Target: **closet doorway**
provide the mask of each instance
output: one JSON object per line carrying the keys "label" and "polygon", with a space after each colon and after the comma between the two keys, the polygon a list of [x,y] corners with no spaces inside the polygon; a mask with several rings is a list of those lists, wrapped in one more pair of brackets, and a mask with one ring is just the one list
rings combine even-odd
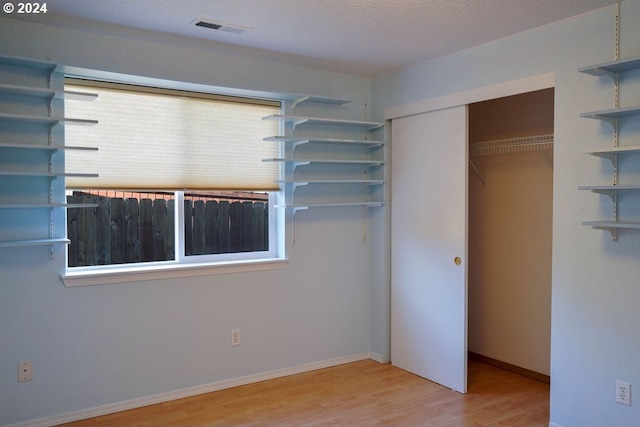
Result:
{"label": "closet doorway", "polygon": [[531,92],[469,104],[468,244],[468,356],[548,382],[550,373],[551,290],[553,172],[554,88]]}

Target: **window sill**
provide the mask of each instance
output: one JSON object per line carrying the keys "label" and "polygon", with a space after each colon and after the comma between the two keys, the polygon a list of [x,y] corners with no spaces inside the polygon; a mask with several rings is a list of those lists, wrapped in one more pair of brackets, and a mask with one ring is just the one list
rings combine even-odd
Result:
{"label": "window sill", "polygon": [[72,287],[98,285],[165,279],[190,277],[220,274],[272,270],[284,268],[288,261],[284,259],[266,259],[260,260],[237,261],[216,263],[155,265],[151,266],[136,266],[113,269],[87,270],[67,273],[61,276],[65,287]]}

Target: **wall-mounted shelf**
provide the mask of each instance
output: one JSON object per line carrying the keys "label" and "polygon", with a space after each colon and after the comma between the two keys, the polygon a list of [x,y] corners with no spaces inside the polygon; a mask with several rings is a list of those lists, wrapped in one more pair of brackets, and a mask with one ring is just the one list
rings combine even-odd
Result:
{"label": "wall-mounted shelf", "polygon": [[43,88],[17,85],[0,84],[0,93],[7,94],[31,97],[49,99],[65,99],[92,100],[97,98],[97,94],[73,91],[69,91],[55,90],[47,88]]}
{"label": "wall-mounted shelf", "polygon": [[288,115],[276,114],[263,117],[264,120],[275,120],[295,127],[306,124],[312,125],[333,126],[341,126],[358,127],[371,130],[372,129],[383,127],[384,123],[377,122],[361,121],[334,119]]}
{"label": "wall-mounted shelf", "polygon": [[602,120],[610,122],[610,121],[624,117],[640,115],[640,106],[634,106],[630,107],[609,109],[582,113],[581,112],[580,117],[587,118]]}
{"label": "wall-mounted shelf", "polygon": [[380,185],[384,184],[384,180],[366,179],[359,180],[281,180],[275,181],[282,184],[301,186],[299,185],[320,184],[352,184],[375,185]]}
{"label": "wall-mounted shelf", "polygon": [[17,247],[40,246],[48,246],[60,244],[68,244],[71,242],[65,238],[53,238],[51,239],[20,240],[6,241],[0,241],[0,248],[13,248]]}
{"label": "wall-mounted shelf", "polygon": [[263,162],[278,162],[296,164],[311,164],[316,163],[357,164],[372,166],[378,166],[383,164],[384,162],[376,160],[365,160],[333,159],[317,159],[279,158],[272,158],[270,159],[263,159]]}
{"label": "wall-mounted shelf", "polygon": [[610,231],[613,235],[615,230],[620,229],[640,229],[640,222],[634,222],[612,221],[586,221],[581,224],[591,227],[595,229],[600,229]]}
{"label": "wall-mounted shelf", "polygon": [[369,208],[380,207],[385,204],[382,202],[347,202],[343,203],[325,203],[303,204],[298,204],[276,205],[276,208],[290,208],[293,210],[294,214],[298,211],[307,210],[311,208],[336,207],[358,207]]}
{"label": "wall-mounted shelf", "polygon": [[610,61],[594,65],[579,68],[578,71],[587,74],[595,76],[614,76],[619,73],[640,69],[640,56],[622,60]]}
{"label": "wall-mounted shelf", "polygon": [[[384,141],[372,138],[372,131],[383,127],[385,123],[370,121],[366,120],[350,120],[339,118],[316,117],[313,115],[297,114],[296,108],[302,104],[317,103],[332,105],[343,105],[351,103],[349,99],[307,95],[288,94],[285,98],[285,111],[293,113],[265,116],[263,120],[275,120],[281,124],[281,135],[264,137],[265,142],[276,142],[281,144],[282,157],[262,160],[268,162],[277,162],[283,164],[284,177],[278,183],[285,186],[285,196],[286,202],[278,207],[291,209],[294,217],[297,212],[314,208],[359,206],[365,208],[382,207],[383,201],[371,200],[381,196],[373,188],[384,184],[382,170],[378,168],[384,165],[383,153],[377,148],[384,145]],[[301,174],[296,172],[298,167],[312,165]],[[308,187],[303,190],[299,187]]]}
{"label": "wall-mounted shelf", "polygon": [[587,190],[591,191],[595,193],[607,195],[613,199],[616,193],[623,191],[640,191],[640,185],[626,185],[622,186],[618,185],[597,185],[595,186],[579,186],[579,190]]}
{"label": "wall-mounted shelf", "polygon": [[94,147],[76,146],[52,145],[37,144],[21,143],[4,143],[0,142],[0,148],[12,148],[40,150],[48,150],[52,151],[65,150],[77,150],[98,151],[98,148]]}
{"label": "wall-mounted shelf", "polygon": [[618,221],[619,199],[620,192],[635,192],[640,191],[640,185],[618,185],[618,156],[640,152],[640,145],[618,147],[619,125],[619,119],[640,116],[640,106],[634,106],[619,108],[619,74],[640,69],[640,57],[611,61],[579,68],[579,72],[594,76],[606,76],[612,78],[615,88],[615,108],[581,113],[580,117],[605,121],[612,125],[614,129],[614,146],[610,148],[601,148],[589,150],[583,153],[609,160],[613,167],[613,185],[598,185],[580,186],[579,190],[588,190],[598,194],[606,195],[611,199],[613,207],[612,220],[584,221],[583,225],[598,229],[606,230],[610,232],[614,241],[617,239],[617,229],[640,229],[640,222]]}
{"label": "wall-mounted shelf", "polygon": [[352,144],[375,147],[383,145],[385,141],[365,140],[348,139],[328,138],[299,138],[283,136],[271,136],[264,138],[264,141],[288,143],[292,144],[295,146],[310,143],[322,143],[345,144]]}
{"label": "wall-mounted shelf", "polygon": [[604,158],[612,161],[619,155],[638,153],[640,152],[640,145],[633,146],[629,146],[598,149],[593,149],[582,153]]}
{"label": "wall-mounted shelf", "polygon": [[[20,200],[3,194],[0,208],[3,212],[3,222],[0,226],[0,248],[39,246],[51,246],[51,254],[53,258],[53,246],[70,243],[64,236],[66,230],[57,228],[53,213],[59,209],[96,208],[97,204],[71,204],[60,201],[64,198],[64,187],[54,184],[55,178],[74,177],[98,177],[95,173],[55,172],[57,164],[53,153],[69,150],[98,150],[94,147],[66,146],[61,132],[54,131],[56,125],[97,125],[97,120],[64,117],[62,103],[55,103],[51,101],[71,98],[84,101],[91,101],[97,98],[96,94],[63,90],[63,76],[56,73],[57,65],[51,62],[11,57],[0,57],[0,96],[2,100],[0,114],[0,122],[12,124],[11,130],[4,126],[0,128],[0,179],[11,183],[20,193]],[[24,226],[32,233],[46,238],[16,240],[13,234]],[[35,187],[31,184],[22,187],[22,180],[6,180],[15,177],[48,177]],[[26,214],[25,210],[44,209],[49,211],[48,222],[39,214]],[[30,112],[35,105],[42,111],[48,111],[47,115],[35,115]],[[20,164],[12,163],[13,155],[20,152]],[[32,81],[39,83],[32,86],[23,83]],[[35,154],[45,151],[48,155]],[[34,126],[43,124],[48,126]]]}
{"label": "wall-mounted shelf", "polygon": [[21,171],[16,171],[0,170],[0,176],[40,177],[49,177],[53,178],[62,177],[98,177],[98,174],[82,173],[43,172]]}
{"label": "wall-mounted shelf", "polygon": [[18,122],[25,122],[46,124],[53,125],[61,123],[67,125],[95,125],[99,122],[95,120],[80,119],[60,117],[40,116],[29,115],[13,114],[0,113],[0,120],[4,120]]}
{"label": "wall-mounted shelf", "polygon": [[97,204],[77,204],[55,203],[44,203],[42,204],[0,204],[0,209],[31,209],[54,208],[65,208],[69,209],[76,208],[90,208],[97,207]]}
{"label": "wall-mounted shelf", "polygon": [[342,98],[312,95],[298,94],[294,93],[291,93],[283,95],[283,100],[290,101],[293,107],[301,103],[306,102],[312,102],[326,104],[340,105],[344,105],[352,102],[351,100]]}

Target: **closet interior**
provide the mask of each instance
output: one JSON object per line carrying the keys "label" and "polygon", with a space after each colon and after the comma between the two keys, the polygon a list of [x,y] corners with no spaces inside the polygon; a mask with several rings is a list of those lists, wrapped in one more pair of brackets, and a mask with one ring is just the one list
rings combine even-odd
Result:
{"label": "closet interior", "polygon": [[551,281],[554,102],[554,89],[549,89],[485,101],[469,105],[469,148],[468,333],[469,356],[549,382],[550,368]]}

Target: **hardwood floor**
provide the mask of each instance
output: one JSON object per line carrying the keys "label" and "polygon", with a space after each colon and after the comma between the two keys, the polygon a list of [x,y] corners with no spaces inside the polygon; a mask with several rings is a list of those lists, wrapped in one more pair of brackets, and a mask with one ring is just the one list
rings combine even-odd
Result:
{"label": "hardwood floor", "polygon": [[476,361],[469,361],[468,393],[463,395],[390,365],[366,360],[200,395],[67,424],[72,427],[91,426],[331,426],[348,424],[362,426],[383,425],[418,426],[549,426],[549,385],[541,382]]}

